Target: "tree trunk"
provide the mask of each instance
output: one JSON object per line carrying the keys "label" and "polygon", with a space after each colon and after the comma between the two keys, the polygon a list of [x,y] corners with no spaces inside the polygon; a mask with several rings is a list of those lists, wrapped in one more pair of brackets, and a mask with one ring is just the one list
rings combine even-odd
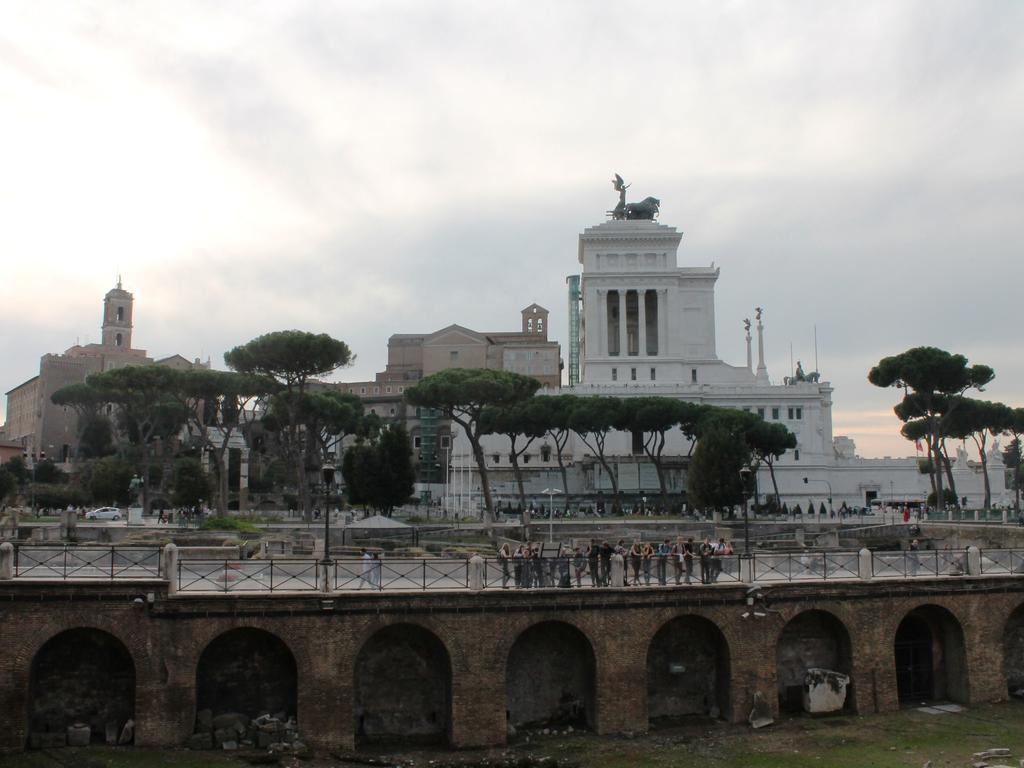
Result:
{"label": "tree trunk", "polygon": [[777,510],[781,508],[780,498],[778,490],[776,477],[774,471],[773,461],[767,460],[766,458],[766,464],[768,465],[772,482],[776,505]]}
{"label": "tree trunk", "polygon": [[471,443],[472,450],[477,463],[485,505],[483,513],[483,522],[485,530],[489,536],[493,534],[493,504],[484,454],[478,436],[467,431],[467,436]]}
{"label": "tree trunk", "polygon": [[984,500],[983,509],[988,510],[991,506],[991,489],[987,469],[987,457],[985,449],[987,440],[983,431],[981,438],[972,436],[978,449],[983,474],[984,494]]}
{"label": "tree trunk", "polygon": [[517,485],[519,500],[520,504],[525,508],[526,505],[525,492],[521,469],[518,462],[518,455],[515,450],[513,441],[513,449],[510,454],[512,464],[513,472]]}
{"label": "tree trunk", "polygon": [[218,516],[222,517],[226,517],[228,513],[228,501],[229,489],[228,466],[229,462],[225,461],[224,451],[213,450],[213,455],[216,468],[218,483],[218,499],[217,504]]}
{"label": "tree trunk", "polygon": [[930,427],[932,433],[929,435],[930,451],[933,457],[932,466],[936,510],[943,510],[945,506],[944,501],[941,458],[941,452],[939,446],[938,426],[935,417],[931,417]]}
{"label": "tree trunk", "polygon": [[960,500],[952,471],[952,466],[945,449],[945,442],[943,438],[941,442],[940,453],[942,467],[944,467],[950,490],[954,496],[954,506],[960,509]]}

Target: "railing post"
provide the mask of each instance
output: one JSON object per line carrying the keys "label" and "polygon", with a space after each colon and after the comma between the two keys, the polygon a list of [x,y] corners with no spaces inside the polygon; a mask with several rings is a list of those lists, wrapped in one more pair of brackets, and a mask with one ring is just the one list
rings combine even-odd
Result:
{"label": "railing post", "polygon": [[168,595],[176,594],[179,588],[180,577],[178,565],[179,561],[177,545],[169,543],[162,549],[161,565],[168,583]]}
{"label": "railing post", "polygon": [[969,575],[981,575],[982,571],[981,566],[981,554],[980,549],[976,546],[968,546],[966,553],[966,573]]}
{"label": "railing post", "polygon": [[14,567],[15,549],[12,543],[5,542],[0,545],[0,580],[9,580],[13,578],[14,574]]}
{"label": "railing post", "polygon": [[483,590],[484,586],[483,577],[483,572],[484,560],[479,554],[475,554],[469,558],[468,565],[468,585],[470,590],[476,592]]}
{"label": "railing post", "polygon": [[739,560],[739,578],[742,583],[752,584],[754,581],[754,565],[756,555],[752,553],[747,555],[740,555]]}
{"label": "railing post", "polygon": [[873,571],[872,554],[870,550],[866,548],[862,548],[858,554],[858,574],[860,579],[865,580],[871,580],[873,575]]}

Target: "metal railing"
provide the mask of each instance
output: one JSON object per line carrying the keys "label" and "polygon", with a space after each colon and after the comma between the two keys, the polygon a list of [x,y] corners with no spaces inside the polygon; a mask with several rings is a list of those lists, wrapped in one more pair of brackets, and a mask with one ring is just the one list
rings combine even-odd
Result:
{"label": "metal railing", "polygon": [[80,579],[99,580],[132,579],[157,579],[164,578],[161,568],[161,551],[159,547],[133,547],[62,545],[19,545],[14,548],[13,578],[56,580]]}
{"label": "metal railing", "polygon": [[872,577],[899,577],[904,578],[965,575],[967,568],[967,555],[965,550],[919,550],[915,551],[872,552]]}
{"label": "metal railing", "polygon": [[184,592],[316,592],[321,590],[321,563],[310,559],[284,559],[276,558],[268,560],[195,560],[187,559],[178,561],[178,592]]}
{"label": "metal railing", "polygon": [[755,553],[753,557],[753,581],[759,582],[823,581],[841,579],[859,579],[859,555],[855,552],[800,552],[798,553]]}
{"label": "metal railing", "polygon": [[1016,549],[981,550],[980,564],[981,574],[1024,574],[1024,550]]}
{"label": "metal railing", "polygon": [[464,559],[379,559],[341,558],[334,561],[332,584],[335,590],[369,589],[374,590],[421,590],[465,589],[469,587],[469,562]]}

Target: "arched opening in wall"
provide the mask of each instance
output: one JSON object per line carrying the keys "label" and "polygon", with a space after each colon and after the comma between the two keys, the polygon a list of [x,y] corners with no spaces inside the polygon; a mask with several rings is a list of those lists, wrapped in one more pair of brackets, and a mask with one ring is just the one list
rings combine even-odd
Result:
{"label": "arched opening in wall", "polygon": [[106,742],[108,728],[118,740],[128,720],[134,718],[135,705],[135,668],[130,653],[120,640],[101,630],[81,628],[63,632],[50,639],[40,649],[33,660],[30,671],[29,710],[29,747],[59,746],[64,744],[68,727],[80,722],[89,726],[91,742]]}
{"label": "arched opening in wall", "polygon": [[852,669],[852,646],[846,626],[829,612],[817,610],[801,612],[787,623],[780,634],[776,647],[776,673],[780,712],[822,714],[854,710],[854,698],[851,681],[844,685],[842,676],[850,677]]}
{"label": "arched opening in wall", "polygon": [[266,715],[278,720],[282,728],[290,718],[297,718],[297,668],[293,654],[284,642],[271,633],[256,628],[237,628],[223,633],[209,643],[200,657],[196,670],[196,697],[197,729],[208,729],[213,722],[215,740],[223,737],[218,734],[232,714],[236,716],[230,725],[236,722],[247,728],[250,720]]}
{"label": "arched opening in wall", "polygon": [[907,614],[897,629],[894,642],[895,665],[898,699],[901,704],[916,704],[936,700],[948,700],[964,703],[968,701],[968,683],[965,648],[962,629],[956,618],[947,610],[939,606],[930,605],[917,608]]}
{"label": "arched opening in wall", "polygon": [[647,674],[648,717],[652,722],[668,724],[688,716],[729,717],[730,654],[727,641],[716,625],[707,619],[695,616],[681,616],[668,622],[659,629],[648,647],[646,668]]}
{"label": "arched opening in wall", "polygon": [[1004,631],[1003,641],[1004,659],[1004,671],[1006,678],[1008,691],[1011,695],[1024,696],[1024,604],[1013,611],[1007,621]]}
{"label": "arched opening in wall", "polygon": [[354,723],[357,742],[362,744],[378,742],[431,743],[446,743],[449,734],[451,693],[451,667],[448,653],[442,642],[430,631],[412,624],[399,624],[380,629],[361,648],[356,660],[354,675]]}
{"label": "arched opening in wall", "polygon": [[507,719],[511,726],[570,725],[580,728],[592,727],[594,723],[594,694],[595,660],[591,643],[580,630],[566,623],[551,621],[535,625],[525,630],[516,640],[510,650],[506,666]]}

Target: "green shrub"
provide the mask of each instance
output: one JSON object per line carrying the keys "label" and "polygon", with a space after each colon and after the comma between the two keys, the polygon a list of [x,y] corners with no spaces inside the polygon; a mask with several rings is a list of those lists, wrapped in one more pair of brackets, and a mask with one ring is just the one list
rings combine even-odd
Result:
{"label": "green shrub", "polygon": [[242,519],[225,517],[213,517],[204,521],[200,529],[222,531],[229,530],[247,533],[261,533],[261,529],[252,523]]}

